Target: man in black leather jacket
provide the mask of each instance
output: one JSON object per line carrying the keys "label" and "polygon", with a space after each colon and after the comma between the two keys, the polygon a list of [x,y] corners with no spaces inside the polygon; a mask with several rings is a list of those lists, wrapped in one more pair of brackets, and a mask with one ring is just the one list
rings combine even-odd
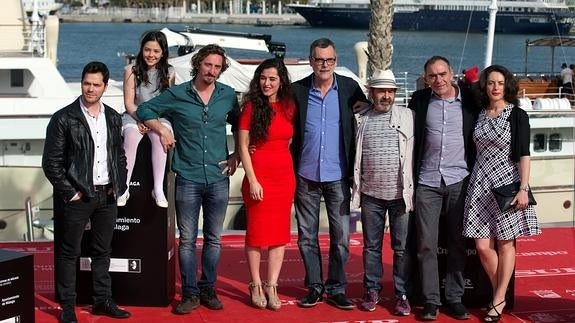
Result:
{"label": "man in black leather jacket", "polygon": [[42,165],[45,174],[54,187],[54,205],[63,205],[59,212],[55,207],[54,218],[54,230],[55,286],[56,298],[63,310],[60,322],[77,322],[74,310],[76,299],[76,262],[80,254],[82,237],[86,226],[90,222],[92,240],[90,241],[94,305],[91,312],[96,315],[104,315],[116,318],[126,318],[130,316],[128,312],[118,308],[111,298],[111,279],[108,271],[110,266],[111,244],[117,215],[116,198],[119,192],[126,191],[126,164],[121,135],[122,117],[112,108],[99,101],[107,87],[109,72],[105,64],[98,62],[91,62],[86,65],[82,73],[82,95],[71,104],[56,112],[52,117],[47,128]]}

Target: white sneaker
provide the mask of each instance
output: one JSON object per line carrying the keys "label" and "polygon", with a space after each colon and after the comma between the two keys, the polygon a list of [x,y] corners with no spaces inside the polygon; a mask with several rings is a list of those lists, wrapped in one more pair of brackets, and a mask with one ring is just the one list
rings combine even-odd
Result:
{"label": "white sneaker", "polygon": [[118,197],[117,202],[117,206],[121,206],[121,207],[126,205],[129,198],[130,197],[129,190],[126,190],[124,194]]}
{"label": "white sneaker", "polygon": [[163,193],[157,197],[154,191],[152,191],[152,197],[153,197],[155,201],[157,206],[163,208],[167,208],[168,206],[168,202]]}

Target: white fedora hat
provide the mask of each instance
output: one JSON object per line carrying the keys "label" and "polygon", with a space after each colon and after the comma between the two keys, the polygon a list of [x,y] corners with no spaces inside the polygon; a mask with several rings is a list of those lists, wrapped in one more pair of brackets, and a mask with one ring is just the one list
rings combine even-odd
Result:
{"label": "white fedora hat", "polygon": [[395,76],[391,70],[387,69],[388,70],[376,70],[368,81],[368,87],[375,88],[389,88],[396,89],[399,87],[396,85]]}

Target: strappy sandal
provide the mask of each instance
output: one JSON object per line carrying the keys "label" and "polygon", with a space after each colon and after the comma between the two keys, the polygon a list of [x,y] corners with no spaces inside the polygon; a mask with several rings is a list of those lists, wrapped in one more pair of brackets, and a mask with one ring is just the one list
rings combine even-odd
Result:
{"label": "strappy sandal", "polygon": [[[501,315],[502,315],[497,309],[497,307],[507,302],[504,300],[495,305],[494,306],[492,302],[487,309],[487,310],[486,314],[483,320],[485,322],[497,322],[501,319]],[[492,310],[495,311],[495,315],[488,313]],[[505,307],[505,306],[506,305],[502,306]]]}
{"label": "strappy sandal", "polygon": [[277,284],[273,284],[267,283],[265,285],[265,289],[268,300],[268,302],[267,307],[275,311],[279,311],[281,308],[281,301],[278,296],[277,293]]}
{"label": "strappy sandal", "polygon": [[264,293],[263,288],[261,284],[256,284],[252,282],[251,281],[248,285],[250,294],[251,302],[254,307],[261,309],[265,309],[267,305],[267,302]]}

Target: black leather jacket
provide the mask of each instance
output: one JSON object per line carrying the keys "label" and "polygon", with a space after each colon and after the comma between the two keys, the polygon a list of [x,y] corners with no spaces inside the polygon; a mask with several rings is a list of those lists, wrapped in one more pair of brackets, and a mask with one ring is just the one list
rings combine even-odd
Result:
{"label": "black leather jacket", "polygon": [[[79,190],[84,196],[91,197],[95,194],[93,183],[94,146],[89,127],[81,108],[79,98],[71,104],[56,112],[52,117],[47,127],[45,144],[43,153],[42,164],[45,175],[52,184],[55,192],[66,202],[70,201]],[[122,125],[121,116],[111,107],[104,105],[105,109],[107,132],[108,170],[111,183],[116,196],[127,189],[126,180],[127,173],[126,160],[121,137]]]}

